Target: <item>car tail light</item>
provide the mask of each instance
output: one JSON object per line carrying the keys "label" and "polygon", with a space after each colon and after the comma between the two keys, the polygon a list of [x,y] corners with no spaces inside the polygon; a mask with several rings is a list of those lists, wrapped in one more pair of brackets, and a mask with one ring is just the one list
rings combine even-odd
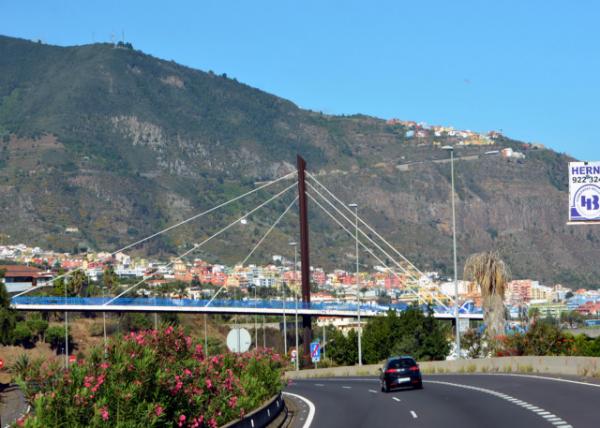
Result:
{"label": "car tail light", "polygon": [[397,369],[389,369],[384,372],[387,374],[397,373]]}
{"label": "car tail light", "polygon": [[409,371],[419,371],[419,366],[413,366],[409,368]]}

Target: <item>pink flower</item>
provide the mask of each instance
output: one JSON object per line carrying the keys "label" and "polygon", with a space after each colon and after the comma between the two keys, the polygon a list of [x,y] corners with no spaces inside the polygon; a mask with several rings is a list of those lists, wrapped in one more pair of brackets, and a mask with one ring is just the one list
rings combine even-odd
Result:
{"label": "pink flower", "polygon": [[234,396],[230,398],[228,403],[230,408],[235,408],[235,407],[237,403],[238,397],[236,396]]}
{"label": "pink flower", "polygon": [[157,417],[161,415],[163,413],[164,409],[159,405],[157,405],[154,410],[155,413]]}
{"label": "pink flower", "polygon": [[104,421],[107,421],[109,418],[109,412],[107,408],[105,407],[104,407],[100,409],[101,413],[101,416]]}
{"label": "pink flower", "polygon": [[165,331],[165,333],[166,335],[170,335],[174,330],[172,326],[168,326]]}
{"label": "pink flower", "polygon": [[186,416],[182,414],[181,416],[180,414],[178,426],[181,427],[185,423],[186,417]]}
{"label": "pink flower", "polygon": [[212,383],[210,379],[206,379],[205,383],[206,383],[207,388],[210,388],[208,389],[212,388]]}

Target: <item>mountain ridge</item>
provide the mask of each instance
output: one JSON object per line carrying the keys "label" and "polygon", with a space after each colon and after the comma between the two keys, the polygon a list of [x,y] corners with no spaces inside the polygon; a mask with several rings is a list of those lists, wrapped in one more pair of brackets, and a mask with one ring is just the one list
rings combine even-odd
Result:
{"label": "mountain ridge", "polygon": [[[334,116],[301,109],[291,102],[226,77],[161,60],[124,46],[116,48],[107,44],[55,47],[0,35],[0,190],[2,233],[31,244],[69,251],[86,248],[112,249],[252,188],[255,182],[271,179],[293,169],[297,152],[307,159],[309,169],[345,200],[359,202],[361,213],[421,269],[437,269],[448,275],[451,264],[451,237],[449,223],[449,165],[441,145],[455,144],[458,159],[456,163],[459,257],[461,264],[471,252],[497,248],[507,260],[516,276],[573,286],[597,286],[593,252],[600,236],[590,228],[567,228],[567,156],[498,135],[481,145],[459,145],[463,138],[416,127],[410,122],[384,120],[364,115]],[[313,205],[310,210],[314,265],[351,267],[352,244]],[[207,247],[199,256],[231,263],[243,259],[241,246],[232,241],[245,238],[248,251],[287,204],[283,200],[252,220],[250,226]],[[211,233],[206,225],[194,225],[141,248],[143,254],[175,254]],[[287,242],[297,230],[296,220],[285,219],[271,241],[256,255],[256,260],[288,251]],[[524,159],[489,156],[484,153],[509,147],[525,155]],[[237,204],[220,217],[206,219],[214,228],[233,218],[241,205]],[[68,226],[77,226],[81,232],[75,235],[64,232]]]}

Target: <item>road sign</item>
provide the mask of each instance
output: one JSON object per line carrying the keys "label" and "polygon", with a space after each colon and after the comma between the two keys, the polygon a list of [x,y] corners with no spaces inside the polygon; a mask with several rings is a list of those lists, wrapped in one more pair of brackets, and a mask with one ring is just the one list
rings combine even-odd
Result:
{"label": "road sign", "polygon": [[318,342],[312,342],[310,345],[310,349],[311,359],[313,363],[319,362],[320,360],[320,343]]}
{"label": "road sign", "polygon": [[228,349],[232,352],[246,352],[250,348],[251,342],[251,338],[250,334],[247,329],[241,328],[233,328],[229,333],[227,337],[227,345]]}
{"label": "road sign", "polygon": [[569,162],[569,221],[575,223],[580,222],[584,222],[588,223],[593,222],[600,223],[600,162]]}

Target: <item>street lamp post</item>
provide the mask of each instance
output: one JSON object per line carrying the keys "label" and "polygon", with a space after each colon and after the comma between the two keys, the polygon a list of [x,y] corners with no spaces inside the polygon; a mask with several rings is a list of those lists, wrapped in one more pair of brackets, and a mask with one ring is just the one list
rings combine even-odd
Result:
{"label": "street lamp post", "polygon": [[355,216],[355,245],[356,267],[356,274],[357,296],[357,307],[358,329],[358,365],[362,367],[362,333],[361,320],[360,297],[359,268],[359,256],[358,233],[358,206],[355,202],[348,205],[350,208],[354,208]]}
{"label": "street lamp post", "polygon": [[294,278],[295,288],[294,292],[295,304],[295,346],[296,350],[295,367],[296,371],[299,371],[299,344],[298,321],[298,309],[297,280],[296,276],[297,262],[297,242],[290,242],[289,245],[294,247]]}
{"label": "street lamp post", "polygon": [[286,309],[286,299],[285,288],[286,284],[282,281],[283,306],[283,326],[284,348],[284,353],[287,357],[287,330]]}
{"label": "street lamp post", "polygon": [[454,275],[454,291],[455,303],[454,308],[455,316],[456,332],[455,343],[457,359],[460,359],[461,349],[460,338],[459,298],[458,291],[457,268],[457,255],[456,232],[456,221],[455,198],[454,160],[454,147],[448,145],[441,148],[450,152],[451,176],[451,200],[452,212],[453,234],[453,253]]}

